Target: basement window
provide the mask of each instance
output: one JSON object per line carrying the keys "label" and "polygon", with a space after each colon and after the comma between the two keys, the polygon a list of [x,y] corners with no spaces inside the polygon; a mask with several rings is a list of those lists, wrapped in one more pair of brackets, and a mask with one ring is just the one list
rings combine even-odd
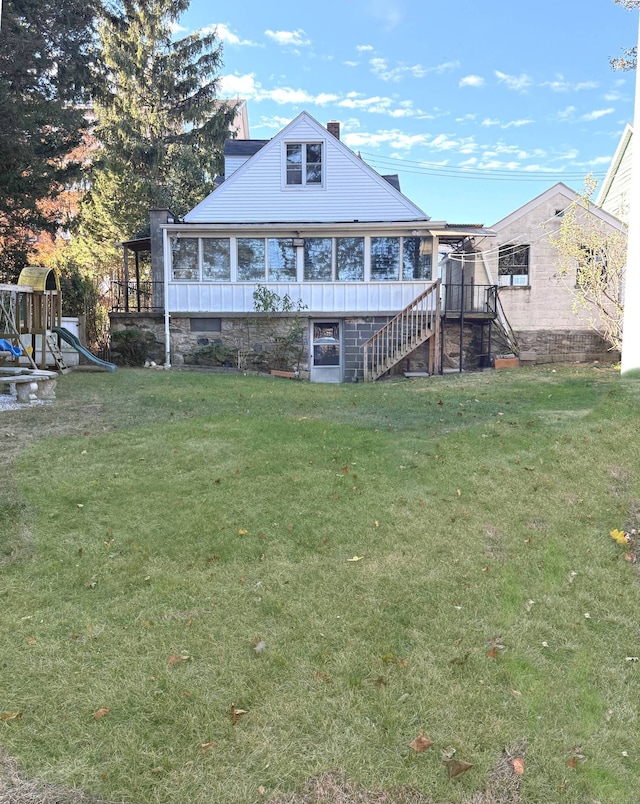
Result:
{"label": "basement window", "polygon": [[221,318],[190,318],[190,332],[194,333],[207,332],[221,332]]}

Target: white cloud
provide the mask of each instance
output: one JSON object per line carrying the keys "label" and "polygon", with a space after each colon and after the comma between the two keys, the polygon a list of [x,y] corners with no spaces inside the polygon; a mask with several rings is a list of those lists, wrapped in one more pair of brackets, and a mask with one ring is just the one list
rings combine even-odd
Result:
{"label": "white cloud", "polygon": [[427,69],[426,72],[430,73],[443,74],[459,68],[461,64],[457,61],[449,61]]}
{"label": "white cloud", "polygon": [[384,81],[392,81],[396,82],[400,81],[403,76],[407,74],[417,78],[421,78],[425,76],[428,71],[420,65],[406,66],[402,65],[392,68],[390,68],[386,59],[378,57],[370,60],[372,72]]}
{"label": "white cloud", "polygon": [[255,75],[253,73],[242,75],[222,75],[220,81],[220,95],[228,97],[240,97],[244,99],[256,99],[260,91],[261,86],[255,79]]}
{"label": "white cloud", "polygon": [[502,128],[510,128],[515,127],[517,128],[534,123],[532,119],[525,118],[527,119],[519,119],[508,122],[502,125]]}
{"label": "white cloud", "polygon": [[605,109],[595,110],[587,114],[583,115],[581,119],[585,121],[592,121],[597,120],[607,115],[611,114],[615,112],[615,108],[609,108]]}
{"label": "white cloud", "polygon": [[374,50],[373,46],[369,45],[359,45],[355,47],[358,52],[367,52],[372,51]]}
{"label": "white cloud", "polygon": [[576,106],[569,106],[562,110],[558,110],[557,117],[560,121],[565,122],[569,121],[573,119],[576,111]]}
{"label": "white cloud", "polygon": [[367,6],[367,10],[370,15],[382,22],[386,30],[390,30],[400,23],[404,19],[405,13],[404,3],[400,2],[394,2],[390,0],[369,0]]}
{"label": "white cloud", "polygon": [[541,86],[550,88],[553,92],[558,92],[579,91],[598,88],[599,84],[592,81],[586,81],[573,84],[566,80],[561,74],[556,76],[556,80],[549,82],[543,82]]}
{"label": "white cloud", "polygon": [[283,46],[296,47],[308,46],[312,43],[306,36],[305,32],[301,29],[297,29],[294,31],[273,31],[268,29],[264,33],[278,44]]}
{"label": "white cloud", "polygon": [[201,30],[207,33],[215,33],[222,42],[228,45],[235,46],[258,46],[256,42],[241,39],[238,35],[233,32],[227,24],[223,23],[219,23]]}
{"label": "white cloud", "polygon": [[503,83],[510,89],[518,91],[525,91],[528,87],[532,85],[533,81],[531,77],[524,73],[518,76],[509,75],[496,70],[495,73],[499,83]]}
{"label": "white cloud", "polygon": [[350,67],[355,67],[359,66],[359,62],[353,61],[344,61],[341,63],[345,66]]}
{"label": "white cloud", "polygon": [[501,122],[497,119],[493,118],[485,118],[481,123],[482,126],[486,127],[495,126],[499,126]]}
{"label": "white cloud", "polygon": [[463,87],[467,86],[472,87],[481,87],[485,85],[485,80],[483,77],[476,75],[472,74],[462,78],[459,83],[459,87]]}

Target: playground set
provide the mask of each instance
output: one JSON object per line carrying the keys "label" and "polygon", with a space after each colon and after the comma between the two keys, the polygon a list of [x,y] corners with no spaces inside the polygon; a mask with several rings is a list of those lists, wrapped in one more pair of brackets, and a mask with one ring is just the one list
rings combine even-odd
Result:
{"label": "playground set", "polygon": [[61,348],[61,340],[68,344],[88,361],[107,371],[116,371],[116,366],[95,356],[83,346],[77,337],[62,325],[62,298],[58,276],[54,269],[30,265],[21,272],[17,285],[0,284],[0,393],[4,389],[15,391],[18,402],[28,402],[37,399],[54,399],[57,374],[70,372]]}

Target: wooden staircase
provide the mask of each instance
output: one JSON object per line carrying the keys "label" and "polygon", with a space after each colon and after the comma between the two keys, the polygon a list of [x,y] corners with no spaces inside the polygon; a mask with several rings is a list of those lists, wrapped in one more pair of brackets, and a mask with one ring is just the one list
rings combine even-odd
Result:
{"label": "wooden staircase", "polygon": [[441,313],[440,308],[440,280],[437,280],[362,345],[363,354],[364,381],[375,381],[396,365],[419,346],[428,340],[432,340],[429,357],[429,373],[439,373]]}

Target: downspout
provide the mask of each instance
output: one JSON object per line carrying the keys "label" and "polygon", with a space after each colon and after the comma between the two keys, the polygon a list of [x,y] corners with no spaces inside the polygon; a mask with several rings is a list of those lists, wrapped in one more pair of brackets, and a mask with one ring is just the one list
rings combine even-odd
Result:
{"label": "downspout", "polygon": [[165,359],[164,368],[168,370],[171,366],[170,324],[169,303],[169,273],[171,262],[171,254],[168,233],[166,230],[162,230],[163,244],[163,296],[164,318],[165,346]]}

